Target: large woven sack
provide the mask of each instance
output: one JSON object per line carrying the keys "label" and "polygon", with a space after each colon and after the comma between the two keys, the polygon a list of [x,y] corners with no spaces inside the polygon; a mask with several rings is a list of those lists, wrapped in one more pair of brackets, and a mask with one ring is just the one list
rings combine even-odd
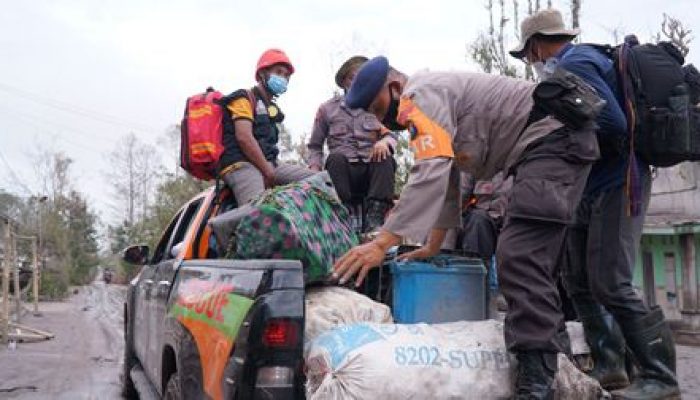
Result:
{"label": "large woven sack", "polygon": [[349,225],[349,214],[338,198],[327,174],[318,174],[306,180],[266,191],[253,201],[253,210],[246,216],[242,218],[237,226],[232,246],[233,252],[229,257],[240,259],[292,259],[302,261],[306,283],[325,281],[332,272],[334,261],[358,243],[358,238]]}
{"label": "large woven sack", "polygon": [[305,326],[304,339],[305,343],[309,343],[322,334],[338,327],[364,322],[379,323],[392,323],[393,319],[390,308],[384,304],[374,301],[366,296],[346,288],[334,286],[324,286],[307,289],[305,299]]}
{"label": "large woven sack", "polygon": [[[506,349],[503,337],[503,324],[493,320],[480,321],[465,321],[441,324],[418,324],[410,325],[365,323],[341,327],[322,334],[305,347],[305,359],[307,382],[307,400],[379,399],[386,400],[421,399],[475,399],[482,400],[511,399],[513,392],[516,359]],[[564,355],[560,353],[558,371],[554,383],[555,399],[601,399],[608,395],[597,382],[578,370]]]}

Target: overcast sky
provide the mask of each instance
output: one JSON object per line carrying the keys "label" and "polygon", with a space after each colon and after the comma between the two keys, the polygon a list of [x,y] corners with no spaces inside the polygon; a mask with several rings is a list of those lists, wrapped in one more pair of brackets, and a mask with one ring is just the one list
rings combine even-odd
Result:
{"label": "overcast sky", "polygon": [[[73,174],[97,211],[109,220],[110,186],[102,173],[110,168],[105,157],[122,135],[133,132],[144,141],[155,144],[161,135],[181,118],[186,97],[211,85],[224,92],[253,85],[254,64],[262,51],[270,47],[284,48],[296,67],[288,92],[280,98],[280,105],[287,115],[286,124],[295,135],[310,131],[317,106],[334,93],[334,71],[346,57],[361,51],[370,56],[385,54],[394,66],[409,73],[426,68],[434,70],[476,70],[467,60],[467,46],[488,23],[483,0],[400,0],[392,1],[370,0],[273,0],[257,1],[173,0],[165,1],[129,0],[20,1],[0,0],[0,163],[0,188],[22,195],[39,192],[39,185],[35,182],[32,155],[39,147],[62,151],[75,160]],[[583,0],[581,22],[584,42],[611,42],[610,30],[619,26],[623,32],[636,32],[643,41],[659,29],[663,11],[679,18],[689,27],[700,26],[697,0]],[[695,41],[688,60],[700,62],[700,41]],[[554,3],[568,6],[568,1]]]}

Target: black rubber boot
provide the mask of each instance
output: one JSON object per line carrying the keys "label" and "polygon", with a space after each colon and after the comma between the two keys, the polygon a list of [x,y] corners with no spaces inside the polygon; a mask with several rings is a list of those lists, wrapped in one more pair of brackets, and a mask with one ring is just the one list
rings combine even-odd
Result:
{"label": "black rubber boot", "polygon": [[555,375],[558,368],[557,353],[538,351],[526,351],[517,353],[516,357],[518,361],[517,373],[513,400],[552,400],[554,397],[554,391],[552,387]]}
{"label": "black rubber boot", "polygon": [[675,349],[671,331],[660,308],[656,307],[645,316],[620,319],[621,326],[628,346],[631,350],[638,364],[639,373],[631,385],[624,389],[611,392],[614,399],[637,400],[680,399],[680,393],[675,372],[676,361],[675,356]]}
{"label": "black rubber boot", "polygon": [[600,383],[603,388],[610,391],[627,387],[630,383],[626,369],[625,342],[619,327],[612,316],[606,313],[598,313],[598,314],[579,317],[583,326],[586,340],[590,348],[594,366],[589,375]]}
{"label": "black rubber boot", "polygon": [[367,203],[367,208],[365,228],[365,232],[372,232],[376,230],[381,227],[384,223],[384,219],[385,215],[388,210],[389,206],[387,202],[383,201],[370,199]]}
{"label": "black rubber boot", "polygon": [[631,384],[627,373],[625,341],[619,326],[613,317],[598,303],[591,299],[583,298],[572,298],[572,303],[580,321],[583,327],[586,341],[590,348],[594,366],[588,375],[598,381],[605,390],[614,390],[623,388]]}

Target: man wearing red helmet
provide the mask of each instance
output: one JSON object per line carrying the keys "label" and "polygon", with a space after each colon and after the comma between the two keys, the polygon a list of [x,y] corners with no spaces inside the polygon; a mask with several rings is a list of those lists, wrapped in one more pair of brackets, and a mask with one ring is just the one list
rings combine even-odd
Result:
{"label": "man wearing red helmet", "polygon": [[223,140],[224,150],[220,162],[220,176],[233,191],[239,205],[246,204],[266,188],[288,183],[303,179],[315,173],[303,167],[278,162],[278,153],[279,125],[284,120],[284,115],[274,101],[277,97],[286,92],[289,79],[295,69],[285,53],[278,49],[269,49],[263,53],[258,61],[255,74],[256,86],[249,90],[243,89],[235,91],[222,99],[225,105],[224,132]]}

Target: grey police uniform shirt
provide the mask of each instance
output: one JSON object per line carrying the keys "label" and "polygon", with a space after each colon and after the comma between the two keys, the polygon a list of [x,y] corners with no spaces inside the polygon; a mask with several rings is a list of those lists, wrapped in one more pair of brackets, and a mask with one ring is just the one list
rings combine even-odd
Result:
{"label": "grey police uniform shirt", "polygon": [[562,127],[562,123],[550,117],[543,118],[525,128],[533,103],[532,95],[536,84],[529,81],[487,74],[447,72],[421,72],[410,77],[404,89],[399,110],[399,122],[408,126],[413,138],[412,144],[416,161],[401,195],[399,203],[390,215],[383,228],[392,233],[416,241],[422,240],[431,228],[456,229],[460,224],[460,171],[467,172],[479,180],[491,179],[498,171],[507,171],[518,159],[528,144]]}
{"label": "grey police uniform shirt", "polygon": [[339,153],[343,155],[351,162],[369,162],[370,153],[375,143],[379,140],[385,140],[393,150],[396,145],[396,137],[394,133],[387,131],[374,115],[361,109],[349,109],[343,101],[344,96],[336,96],[321,105],[318,110],[311,136],[307,146],[310,154],[308,162],[310,166],[322,167],[324,158],[323,149],[324,142],[326,142],[330,153]]}

